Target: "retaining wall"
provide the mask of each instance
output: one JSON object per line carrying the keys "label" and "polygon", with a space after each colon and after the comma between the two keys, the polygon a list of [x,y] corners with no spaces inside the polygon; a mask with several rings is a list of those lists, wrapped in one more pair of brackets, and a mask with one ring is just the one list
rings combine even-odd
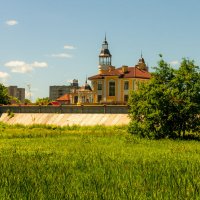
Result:
{"label": "retaining wall", "polygon": [[42,124],[50,125],[65,126],[70,125],[68,126],[75,125],[85,126],[100,125],[110,126],[115,125],[126,125],[128,124],[130,120],[128,116],[128,114],[100,114],[102,113],[96,114],[80,114],[76,113],[70,114],[60,114],[40,113],[17,113],[10,115],[7,114],[9,113],[2,113],[4,114],[0,114],[0,121],[9,124],[21,124],[25,125]]}

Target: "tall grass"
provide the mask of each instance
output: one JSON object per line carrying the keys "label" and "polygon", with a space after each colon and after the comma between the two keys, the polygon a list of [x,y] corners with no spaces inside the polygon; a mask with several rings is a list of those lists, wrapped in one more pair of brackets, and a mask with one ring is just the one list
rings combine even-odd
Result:
{"label": "tall grass", "polygon": [[33,126],[27,127],[19,125],[15,126],[6,126],[1,123],[0,134],[0,199],[200,199],[200,146],[198,141],[173,141],[169,140],[153,141],[138,138],[126,133],[126,127],[105,127],[101,126],[89,127],[75,127]]}

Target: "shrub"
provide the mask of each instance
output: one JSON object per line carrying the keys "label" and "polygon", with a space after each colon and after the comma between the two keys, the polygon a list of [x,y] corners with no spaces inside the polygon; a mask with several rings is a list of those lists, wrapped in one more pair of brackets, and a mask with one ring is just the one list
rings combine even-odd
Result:
{"label": "shrub", "polygon": [[167,63],[162,58],[159,62],[155,72],[149,82],[140,86],[140,90],[132,92],[129,99],[129,104],[130,108],[129,115],[131,119],[131,122],[128,129],[131,133],[140,135],[142,137],[154,138],[177,137],[184,137],[187,132],[198,132],[200,129],[200,120],[199,116],[200,112],[200,78],[199,67],[194,64],[194,61],[183,59],[179,69],[175,70]]}

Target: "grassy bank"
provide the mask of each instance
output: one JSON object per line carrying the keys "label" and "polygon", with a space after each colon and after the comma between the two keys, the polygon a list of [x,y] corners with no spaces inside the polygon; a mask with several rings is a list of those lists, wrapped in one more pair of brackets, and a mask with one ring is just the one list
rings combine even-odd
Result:
{"label": "grassy bank", "polygon": [[51,126],[47,127],[37,126],[28,127],[18,126],[10,126],[0,125],[0,199],[200,199],[200,146],[198,141],[173,141],[169,140],[153,141],[138,138],[128,134],[125,127],[104,127],[100,126],[90,127],[80,127],[76,126],[60,128]]}

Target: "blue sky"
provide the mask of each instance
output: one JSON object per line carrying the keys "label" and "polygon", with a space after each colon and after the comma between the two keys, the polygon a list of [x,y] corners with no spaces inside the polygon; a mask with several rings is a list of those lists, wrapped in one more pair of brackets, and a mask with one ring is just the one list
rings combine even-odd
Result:
{"label": "blue sky", "polygon": [[150,68],[156,65],[159,58],[157,54],[162,53],[166,61],[171,63],[176,67],[183,57],[194,59],[199,66],[200,60],[199,54],[200,50],[200,0],[97,0],[29,0],[0,0],[0,81],[6,85],[16,85],[27,89],[27,85],[31,84],[32,99],[39,97],[45,97],[49,95],[49,85],[68,85],[70,80],[74,79],[78,79],[80,84],[84,83],[86,76],[91,76],[98,73],[98,57],[105,34],[106,33],[110,51],[113,57],[112,64],[117,67],[124,65],[133,66],[137,63],[142,50],[144,59],[148,64]]}

